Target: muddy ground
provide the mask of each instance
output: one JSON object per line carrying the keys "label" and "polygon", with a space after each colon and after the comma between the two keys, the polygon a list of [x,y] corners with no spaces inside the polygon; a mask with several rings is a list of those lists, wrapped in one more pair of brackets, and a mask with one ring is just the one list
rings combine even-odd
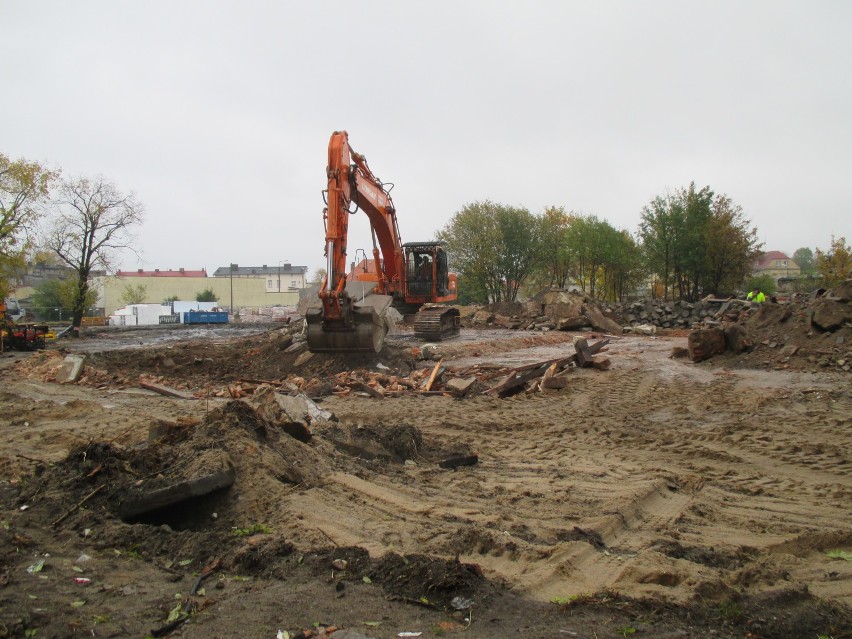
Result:
{"label": "muddy ground", "polygon": [[[686,335],[626,336],[609,342],[610,370],[571,369],[568,388],[499,398],[478,394],[460,398],[401,391],[376,400],[341,388],[339,381],[355,370],[389,387],[435,365],[409,335],[396,336],[379,356],[301,356],[288,329],[254,327],[251,332],[102,332],[31,355],[0,355],[0,515],[4,550],[0,559],[0,637],[139,637],[166,635],[199,638],[302,636],[326,632],[337,637],[458,636],[487,637],[852,637],[852,465],[850,461],[852,398],[848,373],[805,363],[788,368],[771,354],[729,357],[696,364],[670,357],[673,347],[685,347]],[[515,366],[570,354],[572,333],[465,332],[430,355],[452,370],[481,372],[491,366]],[[312,420],[310,441],[300,442],[253,408],[253,394],[266,381],[282,392],[309,391],[334,418]],[[223,466],[234,469],[234,485],[151,513],[128,516],[126,506],[137,492],[168,485],[172,478]],[[87,364],[80,382],[61,385],[53,381],[65,351],[86,352]],[[169,398],[140,388],[139,378],[182,389],[193,399]],[[445,470],[440,461],[474,454],[479,463]]]}

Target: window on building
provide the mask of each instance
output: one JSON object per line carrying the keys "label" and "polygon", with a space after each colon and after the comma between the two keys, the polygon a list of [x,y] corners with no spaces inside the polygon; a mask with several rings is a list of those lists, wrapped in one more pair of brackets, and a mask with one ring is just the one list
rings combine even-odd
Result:
{"label": "window on building", "polygon": [[297,282],[296,280],[292,280],[291,283],[291,288],[296,288],[297,286]]}
{"label": "window on building", "polygon": [[268,279],[267,282],[267,287],[268,289],[272,289],[273,287],[273,281],[272,279]]}

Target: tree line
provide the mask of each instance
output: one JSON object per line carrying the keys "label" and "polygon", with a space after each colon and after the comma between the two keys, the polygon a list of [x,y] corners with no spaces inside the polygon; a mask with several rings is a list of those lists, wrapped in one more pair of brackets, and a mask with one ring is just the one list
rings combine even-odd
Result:
{"label": "tree line", "polygon": [[[554,205],[535,215],[526,208],[495,203],[489,200],[470,203],[461,208],[436,235],[447,246],[453,267],[460,275],[460,293],[463,302],[488,302],[515,301],[522,288],[532,293],[545,288],[574,286],[600,300],[618,301],[638,291],[665,299],[674,298],[694,301],[708,295],[730,295],[745,290],[763,246],[757,239],[757,230],[730,196],[715,193],[709,185],[699,189],[693,184],[653,198],[641,210],[639,224],[635,232],[616,228],[596,215],[577,213]],[[811,259],[825,283],[849,277],[849,250],[842,237],[828,250]]]}
{"label": "tree line", "polygon": [[124,249],[134,250],[132,229],[143,221],[143,207],[133,192],[125,193],[101,176],[63,178],[60,171],[24,159],[12,160],[0,152],[0,299],[9,294],[10,280],[30,259],[37,258],[62,264],[71,268],[74,276],[59,293],[70,302],[72,326],[79,328],[86,310],[93,304],[93,294],[89,282],[92,271],[99,269],[109,270],[115,257]]}

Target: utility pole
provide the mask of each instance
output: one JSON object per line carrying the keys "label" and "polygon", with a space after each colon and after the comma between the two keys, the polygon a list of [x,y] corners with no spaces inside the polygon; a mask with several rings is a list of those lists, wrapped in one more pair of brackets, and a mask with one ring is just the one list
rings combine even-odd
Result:
{"label": "utility pole", "polygon": [[232,315],[234,314],[233,297],[233,275],[234,271],[238,268],[238,264],[231,263],[230,266],[230,310]]}

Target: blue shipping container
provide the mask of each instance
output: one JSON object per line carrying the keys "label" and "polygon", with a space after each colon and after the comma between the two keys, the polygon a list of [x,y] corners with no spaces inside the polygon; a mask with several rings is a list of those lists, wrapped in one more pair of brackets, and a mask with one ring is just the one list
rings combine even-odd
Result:
{"label": "blue shipping container", "polygon": [[209,324],[213,323],[220,324],[228,324],[228,312],[198,311],[191,311],[184,314],[184,324]]}

